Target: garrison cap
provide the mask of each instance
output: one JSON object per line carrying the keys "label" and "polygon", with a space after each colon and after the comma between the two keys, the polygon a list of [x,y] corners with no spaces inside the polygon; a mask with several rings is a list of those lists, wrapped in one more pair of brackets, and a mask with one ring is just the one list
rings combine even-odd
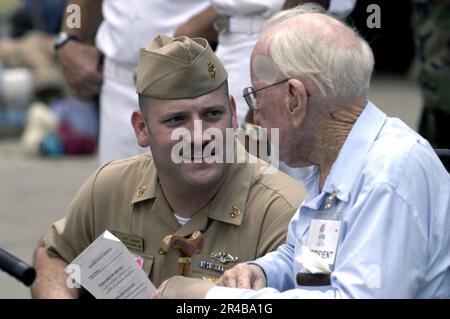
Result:
{"label": "garrison cap", "polygon": [[149,97],[164,99],[178,99],[195,98],[213,91],[222,85],[226,80],[228,75],[223,65],[212,50],[207,40],[202,38],[190,38],[185,36],[174,38],[163,35],[158,35],[150,44],[146,49],[140,49],[137,71],[136,86],[137,93]]}

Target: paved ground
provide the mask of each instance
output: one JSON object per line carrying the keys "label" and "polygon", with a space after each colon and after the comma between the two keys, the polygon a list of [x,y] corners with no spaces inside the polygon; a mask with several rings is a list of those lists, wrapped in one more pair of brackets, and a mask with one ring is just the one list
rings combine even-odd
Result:
{"label": "paved ground", "polygon": [[[84,157],[53,159],[28,159],[21,156],[18,140],[0,140],[0,247],[16,255],[26,261],[30,263],[33,251],[40,236],[45,233],[51,223],[63,216],[65,208],[81,184],[97,167],[97,157]],[[398,77],[383,76],[375,78],[370,98],[391,116],[399,117],[412,127],[416,129],[421,102],[420,95],[415,83]],[[29,290],[5,273],[0,272],[0,298],[29,298]]]}

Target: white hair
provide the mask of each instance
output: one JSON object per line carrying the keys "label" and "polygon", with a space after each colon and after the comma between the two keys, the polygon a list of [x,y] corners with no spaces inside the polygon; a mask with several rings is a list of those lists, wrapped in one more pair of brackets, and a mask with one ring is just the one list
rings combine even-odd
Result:
{"label": "white hair", "polygon": [[[330,17],[342,26],[351,36],[349,41],[348,33],[340,42],[337,32],[332,32],[332,36],[319,31],[314,33],[311,28],[293,27],[285,27],[275,33],[269,46],[271,58],[284,77],[304,77],[314,82],[324,98],[358,98],[367,96],[374,64],[373,52],[367,42],[359,36],[357,32],[336,19]],[[289,19],[305,13],[315,13],[326,14],[321,6],[310,3],[298,6],[292,9],[279,12],[268,21],[263,29],[263,33]]]}

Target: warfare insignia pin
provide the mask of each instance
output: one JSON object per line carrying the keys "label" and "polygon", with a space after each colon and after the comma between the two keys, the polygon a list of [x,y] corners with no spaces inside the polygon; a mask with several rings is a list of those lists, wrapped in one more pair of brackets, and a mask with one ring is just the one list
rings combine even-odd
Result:
{"label": "warfare insignia pin", "polygon": [[234,262],[238,261],[239,257],[235,257],[230,254],[228,254],[224,252],[219,252],[217,253],[212,253],[210,254],[210,258],[215,259],[222,263],[223,264],[225,264],[229,262]]}

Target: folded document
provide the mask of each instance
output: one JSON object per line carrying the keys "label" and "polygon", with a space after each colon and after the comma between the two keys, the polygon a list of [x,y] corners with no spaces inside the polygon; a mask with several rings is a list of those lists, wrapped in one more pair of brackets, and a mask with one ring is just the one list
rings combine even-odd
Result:
{"label": "folded document", "polygon": [[139,266],[134,257],[120,240],[108,231],[105,231],[75,259],[66,267],[65,271],[75,283],[82,286],[98,299],[147,299],[157,290],[144,272]]}

